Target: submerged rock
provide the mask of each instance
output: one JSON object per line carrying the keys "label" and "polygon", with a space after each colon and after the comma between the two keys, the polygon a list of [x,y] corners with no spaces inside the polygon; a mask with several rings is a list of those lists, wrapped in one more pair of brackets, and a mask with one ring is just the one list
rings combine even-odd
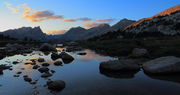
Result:
{"label": "submerged rock", "polygon": [[14,77],[19,77],[19,75],[14,75]]}
{"label": "submerged rock", "polygon": [[143,68],[146,73],[155,74],[169,74],[176,73],[180,73],[180,58],[179,58],[172,56],[168,56],[166,57],[162,57],[146,62],[143,64]]}
{"label": "submerged rock", "polygon": [[52,74],[48,72],[45,73],[40,76],[44,78],[45,78],[53,76],[52,75]]}
{"label": "submerged rock", "polygon": [[57,80],[55,81],[50,81],[47,83],[48,89],[56,91],[60,91],[65,88],[65,82],[61,80]]}
{"label": "submerged rock", "polygon": [[63,63],[61,61],[57,61],[53,63],[55,64],[53,65],[58,66],[62,66]]}
{"label": "submerged rock", "polygon": [[24,77],[24,80],[27,82],[31,82],[32,80],[32,79],[28,77]]}

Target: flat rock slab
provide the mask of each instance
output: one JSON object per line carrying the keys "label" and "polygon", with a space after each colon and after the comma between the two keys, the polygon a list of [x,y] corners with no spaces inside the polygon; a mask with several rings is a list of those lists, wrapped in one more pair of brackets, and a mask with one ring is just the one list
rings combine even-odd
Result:
{"label": "flat rock slab", "polygon": [[157,58],[153,60],[146,62],[143,64],[143,68],[146,73],[155,74],[169,74],[176,73],[180,73],[180,58],[179,58],[172,56],[166,56],[168,57],[163,57]]}

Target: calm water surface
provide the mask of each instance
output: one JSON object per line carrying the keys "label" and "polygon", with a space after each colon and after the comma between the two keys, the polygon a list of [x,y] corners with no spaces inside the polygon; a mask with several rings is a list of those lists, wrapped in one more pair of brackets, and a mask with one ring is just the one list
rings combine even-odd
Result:
{"label": "calm water surface", "polygon": [[[0,95],[180,95],[180,76],[176,75],[177,76],[169,76],[167,77],[163,76],[159,77],[155,76],[148,76],[141,71],[131,74],[116,75],[112,74],[101,74],[99,70],[99,63],[103,61],[113,60],[117,58],[113,58],[99,55],[90,50],[84,50],[88,54],[84,56],[77,55],[78,52],[70,53],[75,59],[73,62],[59,67],[53,65],[53,60],[51,59],[50,54],[46,55],[40,52],[34,52],[30,54],[24,55],[17,55],[10,57],[5,58],[2,60],[0,60],[0,64],[9,64],[18,59],[18,61],[22,61],[22,63],[13,66],[13,71],[5,70],[3,75],[0,76]],[[49,68],[56,71],[52,77],[45,79],[41,77],[41,73],[36,70],[32,70],[32,65],[23,65],[24,61],[27,61],[32,58],[38,58],[40,57],[45,58],[47,62],[51,64]],[[48,79],[57,80],[63,80],[66,84],[66,88],[59,92],[54,92],[47,89],[45,85]],[[38,80],[37,84],[32,85],[24,81],[23,75],[28,75],[34,80]],[[18,78],[12,76],[18,72],[19,71],[24,72]],[[25,68],[24,70],[21,68]]]}

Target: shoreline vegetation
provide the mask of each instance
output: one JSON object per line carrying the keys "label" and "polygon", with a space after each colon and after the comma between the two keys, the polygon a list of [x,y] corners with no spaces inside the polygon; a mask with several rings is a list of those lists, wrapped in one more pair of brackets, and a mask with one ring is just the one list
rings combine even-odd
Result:
{"label": "shoreline vegetation", "polygon": [[95,41],[82,41],[80,42],[80,46],[94,50],[98,53],[114,57],[118,57],[129,56],[132,52],[134,48],[143,48],[147,49],[149,54],[145,57],[154,58],[165,56],[175,56],[180,57],[180,49],[179,51],[180,45],[180,38],[178,37],[167,37],[165,38],[161,38],[163,39],[158,38],[150,39],[114,39]]}

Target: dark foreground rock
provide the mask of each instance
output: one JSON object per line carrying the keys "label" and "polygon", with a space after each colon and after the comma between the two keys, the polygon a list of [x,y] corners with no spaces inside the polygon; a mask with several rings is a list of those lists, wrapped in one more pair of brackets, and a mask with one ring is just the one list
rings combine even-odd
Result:
{"label": "dark foreground rock", "polygon": [[28,77],[24,77],[24,80],[27,82],[31,82],[32,80],[32,79]]}
{"label": "dark foreground rock", "polygon": [[60,58],[62,57],[58,54],[59,53],[54,52],[51,54],[51,58],[52,60],[56,60]]}
{"label": "dark foreground rock", "polygon": [[60,56],[62,59],[64,63],[69,63],[73,61],[75,59],[73,57],[65,52],[61,52],[60,55]]}
{"label": "dark foreground rock", "polygon": [[42,63],[42,66],[46,66],[46,67],[50,65],[49,63]]}
{"label": "dark foreground rock", "polygon": [[39,68],[38,71],[42,73],[50,71],[49,70],[49,69],[45,67],[41,67],[43,68]]}
{"label": "dark foreground rock", "polygon": [[43,78],[47,78],[52,76],[52,74],[48,72],[45,73],[40,76]]}
{"label": "dark foreground rock", "polygon": [[51,81],[47,82],[48,88],[48,89],[56,91],[60,91],[65,88],[65,82],[61,80],[57,80],[55,81]]}
{"label": "dark foreground rock", "polygon": [[45,62],[45,59],[44,58],[40,58],[39,57],[38,62]]}
{"label": "dark foreground rock", "polygon": [[143,64],[143,68],[146,73],[153,74],[167,74],[180,73],[180,58],[179,58],[172,56],[168,56],[166,57],[162,57],[146,62]]}
{"label": "dark foreground rock", "polygon": [[129,71],[136,71],[140,70],[140,66],[136,63],[134,61],[128,60],[116,60],[112,61],[102,62],[100,65],[100,70],[103,71],[114,72]]}

